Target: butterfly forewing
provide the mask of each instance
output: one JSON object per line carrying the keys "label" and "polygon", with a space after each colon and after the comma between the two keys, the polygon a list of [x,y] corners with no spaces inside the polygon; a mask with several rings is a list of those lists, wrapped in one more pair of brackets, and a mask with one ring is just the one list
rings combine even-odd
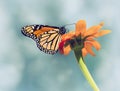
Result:
{"label": "butterfly forewing", "polygon": [[36,39],[37,37],[38,36],[34,34],[36,30],[37,31],[40,30],[42,26],[43,25],[31,25],[23,27],[21,31],[23,35],[24,35],[33,39]]}

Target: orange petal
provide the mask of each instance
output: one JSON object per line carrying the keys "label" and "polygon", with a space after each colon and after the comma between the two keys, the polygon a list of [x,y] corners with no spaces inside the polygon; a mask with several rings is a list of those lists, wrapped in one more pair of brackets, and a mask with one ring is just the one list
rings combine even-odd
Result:
{"label": "orange petal", "polygon": [[94,37],[88,37],[85,42],[89,43],[94,47],[95,47],[96,50],[100,50],[101,46],[99,42],[95,40],[94,41]]}
{"label": "orange petal", "polygon": [[75,36],[75,32],[73,31],[70,32],[62,35],[61,39],[63,40],[70,39],[74,36]]}
{"label": "orange petal", "polygon": [[100,50],[101,46],[99,42],[95,40],[91,40],[93,41],[90,41],[95,48],[96,50]]}
{"label": "orange petal", "polygon": [[69,45],[65,47],[64,48],[64,55],[68,55],[70,53],[71,49],[70,45]]}
{"label": "orange petal", "polygon": [[90,41],[94,40],[94,37],[92,36],[89,37],[88,38],[87,36],[86,41]]}
{"label": "orange petal", "polygon": [[84,20],[79,20],[76,24],[76,31],[75,32],[76,36],[77,36],[84,33],[86,30],[86,21]]}
{"label": "orange petal", "polygon": [[97,33],[98,31],[99,30],[100,30],[103,25],[103,23],[98,24],[100,25],[93,26],[88,29],[84,35],[84,36],[93,35]]}
{"label": "orange petal", "polygon": [[92,50],[92,44],[88,43],[90,42],[85,42],[85,47],[88,53],[89,53],[93,56],[95,56],[95,54]]}
{"label": "orange petal", "polygon": [[83,47],[82,52],[82,56],[85,57],[88,53],[85,47],[84,49]]}
{"label": "orange petal", "polygon": [[102,30],[93,36],[98,37],[100,37],[105,35],[111,32],[110,30]]}

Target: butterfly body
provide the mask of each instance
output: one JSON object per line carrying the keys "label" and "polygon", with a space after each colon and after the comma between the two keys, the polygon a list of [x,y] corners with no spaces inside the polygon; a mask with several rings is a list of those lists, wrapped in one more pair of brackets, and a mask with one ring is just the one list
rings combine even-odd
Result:
{"label": "butterfly body", "polygon": [[45,25],[29,25],[24,27],[23,27],[21,31],[23,35],[24,35],[31,38],[36,41],[37,47],[42,51],[49,54],[55,54],[58,50],[59,43],[61,40],[61,35],[65,34],[66,32],[66,31],[65,27],[60,27]]}

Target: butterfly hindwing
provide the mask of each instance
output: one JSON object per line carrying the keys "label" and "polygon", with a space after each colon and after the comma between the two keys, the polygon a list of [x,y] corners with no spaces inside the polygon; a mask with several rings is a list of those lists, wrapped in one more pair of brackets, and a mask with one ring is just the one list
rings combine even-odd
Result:
{"label": "butterfly hindwing", "polygon": [[56,53],[58,49],[59,43],[61,40],[61,35],[63,35],[66,31],[65,27],[47,26],[49,25],[31,25],[23,27],[21,31],[23,34],[24,35],[31,38],[36,41],[37,47],[42,51],[49,54],[54,54]]}
{"label": "butterfly hindwing", "polygon": [[37,45],[40,50],[44,51],[44,52],[49,54],[53,54],[57,52],[59,43],[61,40],[61,35],[59,33],[59,29],[53,29],[55,30],[51,30],[43,33],[38,39]]}

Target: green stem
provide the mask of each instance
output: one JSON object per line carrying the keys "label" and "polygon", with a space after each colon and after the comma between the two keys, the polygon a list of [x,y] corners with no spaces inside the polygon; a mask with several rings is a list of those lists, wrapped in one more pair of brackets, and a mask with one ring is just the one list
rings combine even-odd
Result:
{"label": "green stem", "polygon": [[93,89],[95,91],[100,91],[92,77],[90,73],[85,64],[83,59],[81,50],[77,49],[78,50],[74,50],[74,52],[80,67],[82,72],[89,83]]}

